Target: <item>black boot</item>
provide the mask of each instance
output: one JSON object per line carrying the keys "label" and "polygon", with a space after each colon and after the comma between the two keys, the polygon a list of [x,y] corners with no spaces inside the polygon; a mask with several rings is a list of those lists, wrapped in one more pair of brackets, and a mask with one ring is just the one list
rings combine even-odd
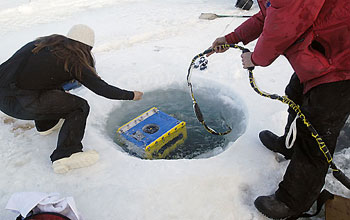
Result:
{"label": "black boot", "polygon": [[274,152],[282,154],[287,160],[291,159],[293,152],[293,150],[291,149],[287,149],[285,145],[285,136],[278,137],[278,136],[271,132],[267,130],[266,130],[259,132],[259,137],[264,146],[270,150]]}
{"label": "black boot", "polygon": [[294,219],[294,216],[295,217],[299,215],[300,214],[290,209],[287,205],[280,201],[276,198],[275,194],[272,195],[268,196],[261,196],[256,199],[254,203],[255,207],[263,214],[267,217],[269,218],[276,219],[283,219],[287,218]]}

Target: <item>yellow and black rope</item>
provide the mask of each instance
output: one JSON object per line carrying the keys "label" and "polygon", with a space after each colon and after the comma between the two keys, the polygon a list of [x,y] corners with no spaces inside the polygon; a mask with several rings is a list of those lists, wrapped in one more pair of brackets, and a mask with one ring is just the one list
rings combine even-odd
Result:
{"label": "yellow and black rope", "polygon": [[193,105],[194,111],[198,120],[204,127],[208,132],[214,135],[221,135],[219,136],[225,135],[231,132],[233,130],[232,129],[229,125],[227,130],[223,132],[218,132],[213,129],[207,125],[202,114],[198,104],[196,100],[194,95],[193,90],[192,84],[190,80],[191,78],[192,70],[196,60],[201,57],[208,53],[212,52],[212,49],[209,49],[205,51],[204,52],[197,55],[193,58],[190,65],[188,69],[187,79],[187,83],[190,88],[191,96],[193,103]]}
{"label": "yellow and black rope", "polygon": [[252,69],[248,69],[249,73],[249,79],[251,87],[260,95],[271,99],[275,99],[281,101],[281,102],[286,104],[292,109],[296,112],[297,116],[302,120],[304,125],[306,126],[317,143],[320,150],[322,152],[331,168],[333,172],[333,176],[339,181],[346,187],[350,190],[350,180],[342,171],[338,169],[336,165],[334,164],[332,156],[328,148],[322,138],[315,129],[302,112],[299,105],[298,105],[286,96],[280,96],[276,94],[270,94],[263,91],[258,88],[255,82]]}
{"label": "yellow and black rope", "polygon": [[[296,112],[297,116],[302,120],[304,125],[306,126],[317,143],[319,148],[324,155],[333,172],[334,177],[338,180],[345,186],[350,190],[350,180],[342,171],[337,168],[333,161],[332,156],[328,148],[323,140],[316,130],[301,111],[300,106],[286,96],[280,96],[277,94],[270,94],[260,90],[256,84],[253,73],[254,67],[248,68],[249,76],[249,80],[250,84],[254,91],[260,95],[271,99],[278,100],[288,105],[292,109]],[[195,60],[204,55],[209,53],[213,51],[212,49],[209,49],[194,57],[188,70],[187,81],[190,88],[194,106],[197,117],[199,119],[197,114],[196,105],[198,109],[201,116],[201,114],[198,105],[194,97],[192,89],[192,84],[190,83],[191,69],[194,64]],[[234,48],[239,49],[244,53],[249,51],[249,50],[241,46],[234,44],[225,44],[221,45],[222,49],[230,48]],[[202,116],[203,123],[202,124],[206,127]],[[226,132],[229,133],[230,131]]]}

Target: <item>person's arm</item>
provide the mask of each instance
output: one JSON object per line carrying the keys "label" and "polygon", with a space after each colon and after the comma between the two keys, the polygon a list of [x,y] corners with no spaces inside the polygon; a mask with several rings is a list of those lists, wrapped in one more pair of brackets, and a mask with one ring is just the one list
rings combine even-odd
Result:
{"label": "person's arm", "polygon": [[133,100],[134,98],[134,92],[121,89],[114,86],[110,85],[104,81],[98,76],[90,70],[86,69],[85,68],[82,72],[81,80],[79,80],[83,85],[95,93],[99,95],[110,99],[123,100]]}
{"label": "person's arm", "polygon": [[261,11],[259,11],[259,12],[244,22],[231,33],[225,36],[226,39],[229,44],[241,42],[245,45],[252,41],[253,41],[259,37],[263,30],[264,24],[264,19],[265,19]]}
{"label": "person's arm", "polygon": [[323,5],[325,0],[297,0],[293,1],[283,0],[270,0],[271,6],[266,9],[266,15],[263,30],[259,38],[251,57],[253,64],[260,66],[268,66],[300,37],[304,33],[311,27]]}
{"label": "person's arm", "polygon": [[260,34],[262,31],[264,23],[264,17],[261,11],[256,14],[244,22],[237,28],[236,27],[235,31],[222,37],[217,38],[212,44],[211,48],[215,51],[211,52],[206,55],[209,56],[215,52],[218,53],[222,53],[229,49],[227,48],[221,48],[220,45],[229,44],[236,44],[242,41],[245,45],[246,44],[258,38]]}

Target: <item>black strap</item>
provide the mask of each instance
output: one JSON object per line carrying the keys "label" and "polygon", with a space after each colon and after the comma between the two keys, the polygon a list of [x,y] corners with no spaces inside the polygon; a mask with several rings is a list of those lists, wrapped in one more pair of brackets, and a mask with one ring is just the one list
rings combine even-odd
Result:
{"label": "black strap", "polygon": [[[350,180],[341,170],[337,169],[333,169],[333,176],[345,186],[346,188],[350,190]],[[336,168],[334,164],[333,164],[335,168]]]}

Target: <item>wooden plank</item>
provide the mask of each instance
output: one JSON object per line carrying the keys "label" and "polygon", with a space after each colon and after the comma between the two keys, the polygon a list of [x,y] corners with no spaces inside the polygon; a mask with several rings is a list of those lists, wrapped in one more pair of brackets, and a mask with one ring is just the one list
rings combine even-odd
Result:
{"label": "wooden plank", "polygon": [[333,200],[329,200],[326,202],[326,206],[325,210],[326,220],[350,220],[350,199],[335,195]]}

